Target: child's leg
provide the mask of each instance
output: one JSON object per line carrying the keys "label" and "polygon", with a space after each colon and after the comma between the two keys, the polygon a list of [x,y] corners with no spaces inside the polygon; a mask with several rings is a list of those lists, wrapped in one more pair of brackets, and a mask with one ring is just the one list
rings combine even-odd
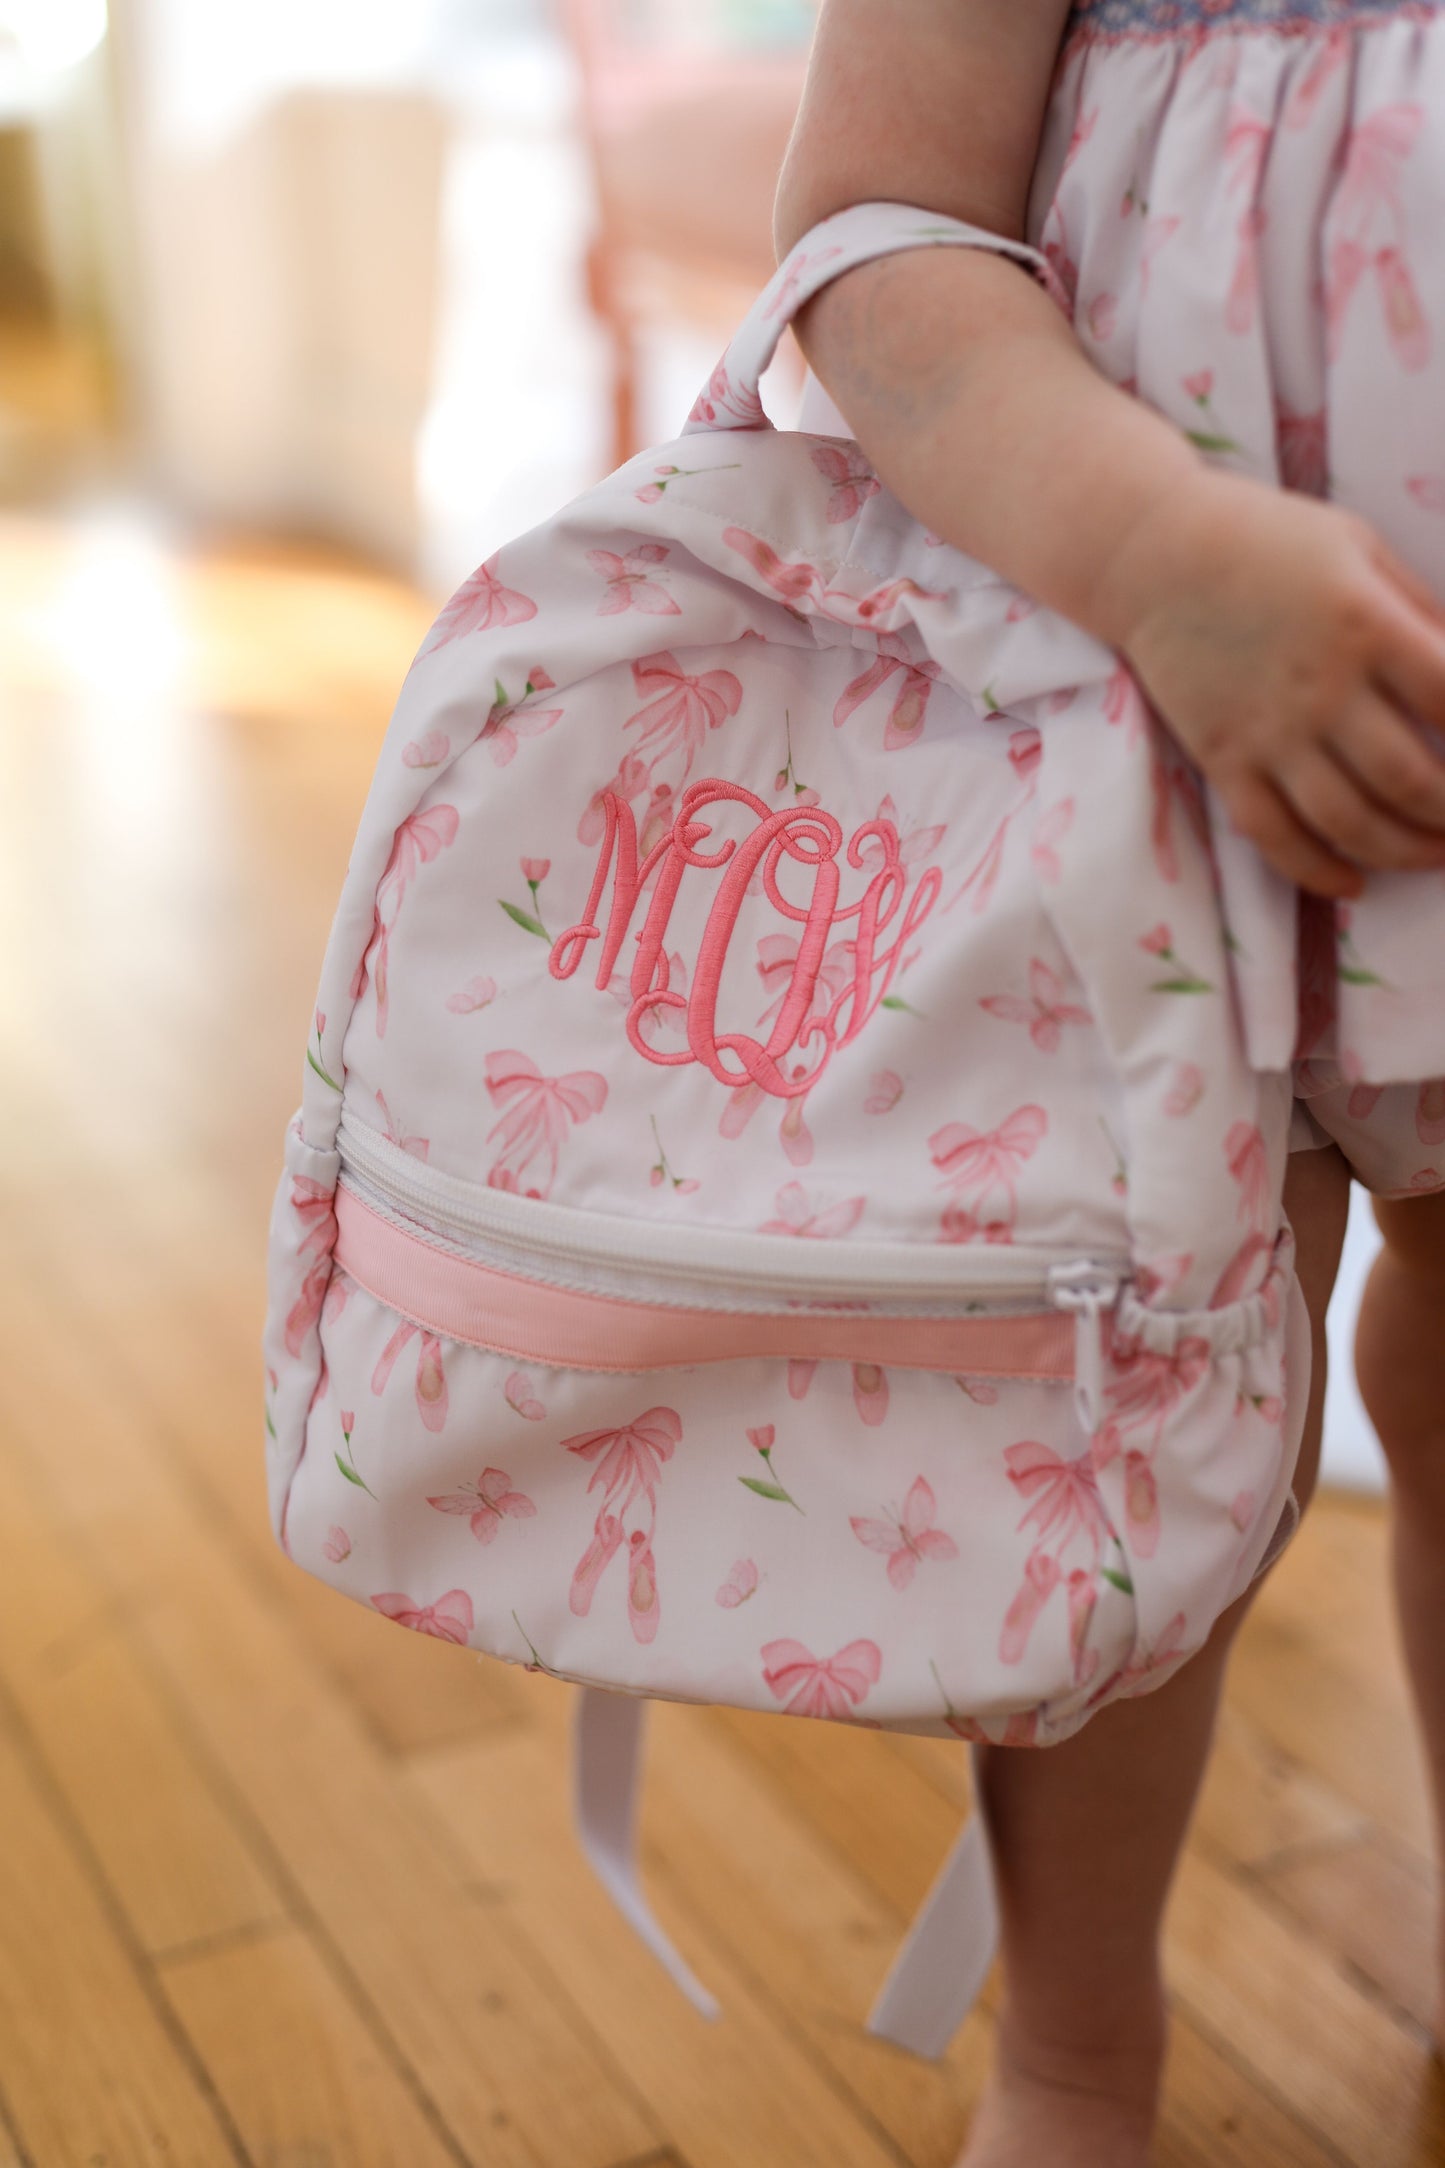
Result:
{"label": "child's leg", "polygon": [[[1140,2168],[1147,2161],[1166,2035],[1158,1940],[1165,1901],[1206,1761],[1230,1643],[1254,1592],[1224,1614],[1206,1646],[1159,1691],[1106,1708],[1074,1738],[1047,1750],[985,1748],[981,1765],[999,1876],[1005,1990],[997,2068],[959,2168]],[[1303,1507],[1313,1487],[1319,1454],[1325,1366],[1324,1315],[1338,1262],[1348,1205],[1349,1174],[1334,1147],[1297,1155],[1291,1162],[1285,1201],[1300,1244],[1300,1271],[1314,1332],[1314,1376],[1295,1489]]]}
{"label": "child's leg", "polygon": [[[1362,1396],[1379,1433],[1390,1466],[1395,1589],[1403,1642],[1433,1788],[1441,1857],[1445,1859],[1445,1193],[1406,1201],[1378,1202],[1375,1212],[1386,1243],[1368,1282],[1357,1330],[1356,1365]],[[1445,2049],[1445,1932],[1442,1928],[1441,2002],[1437,2017],[1437,2040]]]}

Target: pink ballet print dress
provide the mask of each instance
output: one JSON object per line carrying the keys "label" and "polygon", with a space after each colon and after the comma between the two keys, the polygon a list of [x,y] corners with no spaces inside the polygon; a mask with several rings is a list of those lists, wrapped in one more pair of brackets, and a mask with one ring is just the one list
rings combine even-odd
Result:
{"label": "pink ballet print dress", "polygon": [[[1226,469],[1347,504],[1369,519],[1390,545],[1445,597],[1445,126],[1445,7],[1433,0],[1078,0],[1061,45],[1030,198],[1026,237],[1051,263],[1084,349],[1099,369],[1187,432],[1208,460]],[[1371,1190],[1406,1195],[1445,1185],[1445,873],[1374,874],[1355,905],[1306,904],[1230,827],[1217,803],[1210,808],[1231,939],[1234,983],[1250,1058],[1262,1070],[1295,1069],[1297,1145],[1337,1141]],[[811,384],[802,425],[847,430],[839,414]]]}

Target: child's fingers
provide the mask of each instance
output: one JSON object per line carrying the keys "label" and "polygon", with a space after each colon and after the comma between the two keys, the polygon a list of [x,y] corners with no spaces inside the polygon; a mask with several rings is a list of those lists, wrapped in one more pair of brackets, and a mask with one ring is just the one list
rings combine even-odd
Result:
{"label": "child's fingers", "polygon": [[1377,683],[1402,709],[1439,730],[1445,730],[1445,613],[1421,583],[1415,583],[1425,598],[1418,606],[1386,590],[1380,590],[1383,644],[1371,671]]}
{"label": "child's fingers", "polygon": [[1253,773],[1241,777],[1221,793],[1235,830],[1254,844],[1279,872],[1305,890],[1335,900],[1350,900],[1361,895],[1364,884],[1359,868],[1330,849],[1306,828],[1290,805],[1266,777]]}
{"label": "child's fingers", "polygon": [[1295,751],[1274,778],[1304,824],[1341,856],[1358,865],[1385,870],[1417,870],[1445,864],[1445,839],[1423,831],[1398,818],[1370,798],[1356,779],[1321,746],[1305,745]]}
{"label": "child's fingers", "polygon": [[1381,805],[1396,811],[1417,827],[1445,832],[1445,761],[1432,754],[1415,730],[1381,694],[1368,690],[1341,718],[1326,742],[1335,755]]}
{"label": "child's fingers", "polygon": [[1445,626],[1445,600],[1415,569],[1396,554],[1377,532],[1372,531],[1371,553],[1378,568],[1424,615],[1438,625]]}

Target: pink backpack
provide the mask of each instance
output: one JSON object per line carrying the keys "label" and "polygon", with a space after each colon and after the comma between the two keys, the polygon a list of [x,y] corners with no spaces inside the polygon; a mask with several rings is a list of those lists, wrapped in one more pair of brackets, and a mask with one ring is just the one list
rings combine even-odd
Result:
{"label": "pink backpack", "polygon": [[[1200,788],[1113,653],[927,533],[880,484],[854,442],[772,430],[756,386],[789,315],[832,276],[882,253],[941,244],[998,247],[1055,287],[1034,250],[904,206],[854,208],[810,233],[759,299],[674,444],[647,452],[485,563],[442,610],[409,672],[379,761],[332,935],[270,1240],[269,1482],[277,1536],[296,1563],[403,1626],[581,1683],[581,1834],[619,1902],[703,2008],[712,2005],[648,1916],[632,1863],[639,1697],[656,1695],[1022,1746],[1065,1739],[1106,1702],[1162,1683],[1288,1537],[1310,1349],[1280,1205],[1290,1086],[1245,1064]],[[870,2021],[913,2048],[941,2052],[988,1965],[993,1919],[986,1839],[976,1819],[950,1858]]]}

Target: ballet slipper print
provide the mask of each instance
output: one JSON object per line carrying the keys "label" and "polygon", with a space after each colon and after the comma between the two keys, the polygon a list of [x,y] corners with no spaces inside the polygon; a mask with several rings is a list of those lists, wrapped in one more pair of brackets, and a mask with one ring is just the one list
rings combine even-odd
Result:
{"label": "ballet slipper print", "polygon": [[1247,1294],[1257,1292],[1267,1273],[1274,1246],[1269,1236],[1257,1230],[1249,1234],[1222,1273],[1211,1295],[1210,1307],[1221,1307],[1241,1299]]}
{"label": "ballet slipper print", "polygon": [[526,595],[503,584],[497,574],[499,551],[478,568],[458,589],[442,609],[419,653],[424,656],[472,632],[524,623],[537,615],[537,604]]}
{"label": "ballet slipper print", "polygon": [[684,781],[709,732],[717,730],[740,709],[742,683],[732,671],[716,669],[690,676],[670,651],[661,651],[632,661],[631,668],[635,689],[645,697],[643,705],[624,720],[624,730],[639,732],[631,751],[646,764],[649,779],[659,762],[675,753],[682,755],[681,771],[674,783]]}
{"label": "ballet slipper print", "polygon": [[1060,1049],[1064,1025],[1088,1025],[1092,1020],[1088,1009],[1061,1000],[1067,982],[1041,958],[1033,957],[1029,966],[1029,997],[1001,994],[981,998],[978,1006],[1001,1020],[1026,1025],[1032,1042],[1041,1053],[1054,1054]]}
{"label": "ballet slipper print", "polygon": [[414,1631],[465,1646],[474,1624],[473,1609],[470,1597],[461,1589],[452,1589],[430,1605],[420,1605],[408,1595],[392,1592],[373,1595],[369,1600],[377,1610],[397,1623]]}
{"label": "ballet slipper print", "polygon": [[1408,371],[1417,371],[1428,364],[1432,340],[1405,252],[1405,218],[1401,187],[1402,170],[1415,148],[1424,120],[1424,107],[1415,101],[1401,101],[1382,107],[1350,131],[1344,145],[1343,167],[1330,213],[1335,236],[1328,253],[1324,295],[1329,359],[1337,357],[1344,325],[1367,268],[1373,267],[1388,339],[1399,364]]}
{"label": "ballet slipper print", "polygon": [[1032,1527],[1035,1549],[1052,1544],[1058,1554],[1079,1538],[1087,1541],[1096,1558],[1109,1537],[1109,1529],[1098,1487],[1096,1471],[1089,1451],[1067,1460],[1041,1441],[1023,1440],[1005,1449],[1004,1459],[1008,1478],[1023,1499],[1031,1501],[1018,1524],[1019,1533]]}
{"label": "ballet slipper print", "polygon": [[1075,806],[1073,798],[1065,798],[1043,812],[1036,823],[1030,843],[1031,859],[1041,881],[1049,885],[1057,884],[1062,878],[1063,868],[1058,849],[1073,825]]}
{"label": "ballet slipper print", "polygon": [[505,1520],[534,1518],[537,1510],[532,1498],[511,1488],[511,1479],[505,1471],[487,1466],[473,1486],[466,1486],[454,1493],[428,1497],[427,1504],[443,1514],[466,1517],[473,1535],[480,1544],[491,1545]]}
{"label": "ballet slipper print", "polygon": [[767,541],[745,529],[730,527],[723,530],[723,541],[744,558],[764,582],[796,616],[807,615],[797,607],[805,598],[817,614],[836,623],[885,633],[895,629],[890,621],[903,614],[899,606],[906,600],[944,601],[943,595],[920,588],[911,578],[902,577],[856,594],[830,581],[819,567],[806,560],[785,561]]}
{"label": "ballet slipper print", "polygon": [[592,1536],[574,1572],[569,1599],[574,1615],[587,1616],[600,1580],[612,1560],[625,1545],[628,1559],[626,1601],[630,1627],[639,1644],[654,1640],[661,1612],[653,1549],[661,1468],[671,1459],[682,1436],[682,1422],[674,1409],[655,1405],[624,1426],[579,1435],[562,1441],[565,1449],[595,1465],[587,1487],[589,1493],[601,1486],[603,1492]]}
{"label": "ballet slipper print", "polygon": [[798,1640],[782,1639],[765,1644],[760,1651],[765,1683],[789,1714],[834,1720],[848,1720],[881,1675],[882,1657],[877,1644],[865,1638],[851,1642],[827,1659],[818,1659]]}
{"label": "ballet slipper print", "polygon": [[1257,1125],[1241,1121],[1231,1126],[1224,1140],[1224,1152],[1230,1175],[1241,1190],[1237,1216],[1264,1230],[1270,1219],[1271,1187],[1268,1153],[1262,1133]]}
{"label": "ballet slipper print", "polygon": [[1377,251],[1373,260],[1382,303],[1387,334],[1399,362],[1406,371],[1416,372],[1428,366],[1431,350],[1430,332],[1408,264],[1399,248],[1386,246]]}
{"label": "ballet slipper print", "polygon": [[333,1191],[307,1177],[295,1176],[292,1183],[291,1207],[305,1231],[298,1246],[298,1257],[310,1259],[284,1324],[284,1342],[288,1353],[297,1358],[311,1330],[318,1323],[332,1278],[332,1258],[337,1232]]}
{"label": "ballet slipper print", "polygon": [[1098,1650],[1088,1646],[1087,1637],[1097,1599],[1097,1583],[1094,1576],[1079,1567],[1069,1574],[1066,1585],[1069,1623],[1069,1634],[1075,1684],[1086,1684],[1097,1670],[1100,1659]]}
{"label": "ballet slipper print", "polygon": [[1155,1352],[1138,1343],[1114,1342],[1113,1375],[1105,1387],[1105,1398],[1110,1414],[1105,1430],[1120,1438],[1140,1429],[1147,1433],[1151,1450],[1158,1447],[1165,1423],[1178,1406],[1207,1376],[1210,1366],[1210,1343],[1197,1335],[1186,1335],[1171,1352]]}
{"label": "ballet slipper print", "polygon": [[999,1660],[1007,1665],[1022,1662],[1034,1627],[1062,1575],[1058,1559],[1049,1553],[1035,1549],[1026,1560],[1023,1580],[1005,1615],[998,1647]]}
{"label": "ballet slipper print", "polygon": [[391,1336],[373,1372],[370,1389],[379,1396],[384,1392],[400,1352],[415,1334],[420,1334],[415,1386],[416,1405],[424,1426],[434,1434],[443,1431],[448,1410],[448,1394],[440,1342],[437,1336],[405,1320]]}
{"label": "ballet slipper print", "polygon": [[635,1638],[640,1644],[650,1644],[656,1637],[659,1619],[655,1563],[650,1541],[645,1531],[637,1528],[629,1538],[629,1563],[627,1593],[628,1618]]}
{"label": "ballet slipper print", "polygon": [[987,910],[1002,869],[1005,848],[1013,825],[1034,798],[1042,756],[1042,736],[1033,726],[1022,726],[1010,733],[1006,756],[1021,786],[1019,800],[1001,819],[984,851],[944,909],[950,911],[966,894],[971,896],[971,913],[980,915]]}
{"label": "ballet slipper print", "polygon": [[854,518],[868,498],[879,492],[881,483],[856,445],[848,449],[830,445],[810,446],[810,457],[817,471],[830,486],[826,514],[828,524],[839,524]]}
{"label": "ballet slipper print", "polygon": [[1185,1061],[1175,1063],[1171,1072],[1169,1087],[1162,1102],[1163,1112],[1171,1118],[1180,1119],[1186,1117],[1196,1108],[1204,1094],[1205,1078],[1202,1069],[1196,1063]]}
{"label": "ballet slipper print", "polygon": [[376,891],[372,937],[350,987],[354,998],[360,998],[369,981],[375,985],[377,1037],[385,1037],[389,1014],[388,991],[389,942],[408,889],[422,867],[433,862],[455,839],[459,825],[459,814],[454,806],[438,805],[410,815],[397,827],[390,856]]}
{"label": "ballet slipper print", "polygon": [[[1028,1103],[1014,1111],[992,1131],[983,1132],[964,1122],[949,1123],[928,1138],[930,1156],[944,1178],[939,1186],[954,1192],[955,1210],[985,1229],[992,1226],[1010,1230],[1016,1216],[1016,1186],[1024,1164],[1033,1156],[1048,1130],[1048,1117],[1043,1107]],[[968,1239],[967,1235],[954,1231],[946,1239]],[[990,1239],[1009,1239],[1008,1233]]]}
{"label": "ballet slipper print", "polygon": [[882,651],[873,663],[847,685],[834,706],[833,721],[838,728],[897,672],[900,676],[885,723],[883,750],[894,750],[914,742],[922,731],[932,688],[941,671],[937,662],[911,663]]}
{"label": "ballet slipper print", "polygon": [[1311,40],[1304,66],[1295,77],[1281,115],[1282,126],[1292,129],[1303,129],[1310,122],[1329,84],[1346,63],[1352,46],[1351,31],[1347,25],[1335,25]]}
{"label": "ballet slipper print", "polygon": [[1131,1449],[1124,1456],[1125,1524],[1131,1552],[1140,1557],[1151,1558],[1157,1549],[1160,1527],[1157,1484],[1150,1462],[1144,1454]]}
{"label": "ballet slipper print", "polygon": [[949,1561],[958,1558],[957,1543],[934,1526],[937,1508],[935,1493],[921,1474],[911,1485],[900,1513],[895,1511],[885,1518],[850,1517],[850,1525],[861,1544],[886,1558],[889,1583],[900,1591],[911,1585],[918,1565],[926,1560]]}
{"label": "ballet slipper print", "polygon": [[[487,1142],[496,1144],[496,1155],[487,1174],[490,1186],[545,1199],[557,1174],[561,1148],[571,1129],[602,1109],[607,1097],[607,1082],[599,1073],[581,1071],[554,1078],[544,1077],[531,1057],[515,1049],[488,1054],[486,1088],[493,1105],[504,1110],[487,1135]],[[545,1166],[539,1182],[523,1185],[539,1160]]]}
{"label": "ballet slipper print", "polygon": [[871,1428],[881,1425],[886,1418],[889,1404],[889,1391],[886,1372],[876,1364],[856,1363],[852,1366],[854,1404],[860,1419]]}
{"label": "ballet slipper print", "polygon": [[707,385],[697,398],[687,418],[688,426],[727,424],[748,428],[763,428],[767,426],[767,418],[759,395],[753,387],[733,384],[724,362],[719,361]]}
{"label": "ballet slipper print", "polygon": [[1437,1078],[1421,1083],[1415,1110],[1415,1125],[1420,1142],[1432,1148],[1445,1142],[1445,1079]]}
{"label": "ballet slipper print", "polygon": [[590,550],[585,553],[588,564],[606,583],[595,614],[609,616],[633,610],[652,615],[679,615],[682,609],[653,572],[671,554],[668,545],[644,543],[621,555],[607,550]]}

